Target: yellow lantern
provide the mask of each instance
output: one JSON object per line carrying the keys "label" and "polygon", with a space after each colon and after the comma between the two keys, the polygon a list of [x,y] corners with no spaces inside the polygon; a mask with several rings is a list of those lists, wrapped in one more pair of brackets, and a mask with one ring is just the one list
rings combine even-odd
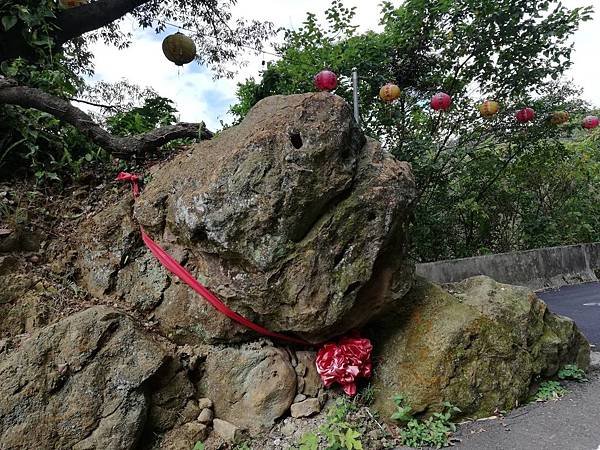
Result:
{"label": "yellow lantern", "polygon": [[554,112],[553,112],[550,118],[550,122],[554,125],[558,125],[563,124],[569,121],[570,117],[569,113],[565,111],[556,111]]}
{"label": "yellow lantern", "polygon": [[168,36],[163,40],[162,47],[164,53],[168,60],[179,66],[182,66],[193,61],[196,55],[196,46],[192,39],[185,35],[179,32]]}
{"label": "yellow lantern", "polygon": [[479,110],[482,117],[486,118],[490,118],[497,114],[499,110],[499,104],[495,101],[486,100],[479,106]]}
{"label": "yellow lantern", "polygon": [[68,9],[81,6],[89,3],[89,0],[59,0],[59,4],[62,8],[67,9]]}
{"label": "yellow lantern", "polygon": [[399,97],[401,93],[400,89],[396,84],[389,83],[385,85],[380,89],[379,95],[382,100],[386,102],[391,102]]}

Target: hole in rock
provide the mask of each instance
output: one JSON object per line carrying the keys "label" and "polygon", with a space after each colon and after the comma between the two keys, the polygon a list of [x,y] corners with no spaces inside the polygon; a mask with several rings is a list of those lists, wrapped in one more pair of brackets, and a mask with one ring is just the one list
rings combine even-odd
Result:
{"label": "hole in rock", "polygon": [[293,132],[291,133],[290,134],[290,140],[295,149],[300,149],[303,145],[303,141],[299,133],[297,132]]}
{"label": "hole in rock", "polygon": [[350,284],[345,291],[343,295],[345,296],[350,294],[358,288],[361,284],[359,281],[357,281]]}

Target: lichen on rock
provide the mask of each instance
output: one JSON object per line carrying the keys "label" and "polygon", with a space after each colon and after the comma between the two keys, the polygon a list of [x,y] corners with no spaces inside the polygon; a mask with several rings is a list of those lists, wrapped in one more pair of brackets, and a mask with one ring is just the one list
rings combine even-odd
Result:
{"label": "lichen on rock", "polygon": [[376,393],[376,408],[388,419],[394,410],[393,395],[403,393],[415,413],[430,413],[439,410],[445,400],[459,407],[464,415],[471,417],[489,416],[496,410],[509,410],[526,400],[537,377],[553,376],[564,364],[575,363],[585,370],[589,364],[589,344],[571,320],[554,314],[527,288],[502,284],[484,276],[477,276],[451,286],[451,293],[420,278],[401,304],[372,325],[375,353],[374,358],[379,361],[374,382]]}
{"label": "lichen on rock", "polygon": [[[326,92],[268,98],[258,102],[241,124],[226,130],[212,140],[200,143],[154,171],[134,208],[134,218],[160,242],[180,249],[187,268],[222,299],[230,308],[271,330],[295,334],[315,343],[363,325],[388,302],[398,300],[412,285],[413,265],[406,260],[405,229],[416,192],[409,164],[395,160],[373,140],[365,138],[352,117],[351,109],[342,99]],[[144,257],[144,249],[132,250],[127,208],[120,204],[82,227],[81,267],[84,283],[97,295],[116,294],[138,308],[157,308],[165,334],[182,342],[230,342],[240,338],[240,328],[220,318],[210,307],[192,305],[203,300],[173,283],[148,298],[148,288],[137,289],[133,280],[143,275],[135,265],[146,268],[145,280],[162,279],[147,272],[161,270],[135,261]],[[385,295],[391,288],[398,296]],[[149,287],[158,286],[153,280]]]}

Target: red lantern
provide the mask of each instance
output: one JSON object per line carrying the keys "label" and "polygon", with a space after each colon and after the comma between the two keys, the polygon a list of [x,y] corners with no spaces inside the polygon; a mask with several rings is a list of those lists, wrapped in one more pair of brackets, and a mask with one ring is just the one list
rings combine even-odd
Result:
{"label": "red lantern", "polygon": [[531,108],[528,107],[518,111],[516,114],[516,120],[521,123],[525,123],[531,121],[535,118],[535,111]]}
{"label": "red lantern", "polygon": [[331,71],[327,70],[323,70],[314,76],[314,84],[317,90],[322,91],[330,91],[334,90],[337,86],[337,76]]}
{"label": "red lantern", "polygon": [[452,99],[447,93],[439,92],[432,97],[430,102],[431,108],[437,111],[441,110],[445,111],[445,110],[449,109],[452,103]]}
{"label": "red lantern", "polygon": [[582,124],[583,128],[588,129],[593,129],[599,126],[600,124],[600,119],[596,116],[591,116],[591,115],[584,118]]}

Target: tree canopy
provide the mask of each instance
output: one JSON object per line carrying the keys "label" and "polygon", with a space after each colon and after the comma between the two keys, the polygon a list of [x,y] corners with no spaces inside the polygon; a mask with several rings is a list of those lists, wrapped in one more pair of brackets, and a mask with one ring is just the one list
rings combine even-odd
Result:
{"label": "tree canopy", "polygon": [[[172,114],[167,121],[156,121],[156,126],[136,134],[116,135],[73,103],[94,103],[93,98],[112,89],[105,85],[98,88],[86,86],[81,76],[93,74],[94,61],[89,49],[90,44],[99,40],[122,49],[131,44],[132,35],[120,25],[127,19],[142,28],[149,28],[160,34],[169,25],[185,28],[197,47],[197,63],[209,66],[220,76],[232,76],[227,64],[235,60],[238,65],[240,49],[260,49],[264,40],[274,32],[271,24],[235,18],[230,11],[236,0],[95,0],[77,7],[65,9],[55,0],[5,0],[0,5],[0,112],[4,119],[0,127],[0,166],[34,164],[43,159],[54,162],[63,157],[61,150],[73,149],[79,153],[76,157],[90,155],[94,144],[113,154],[139,156],[175,139],[188,138],[209,138],[212,134],[199,123],[176,123]],[[118,85],[114,93],[128,86]]]}
{"label": "tree canopy", "polygon": [[[365,132],[381,140],[388,151],[412,163],[420,193],[413,230],[416,257],[425,260],[466,256],[489,251],[502,251],[600,238],[600,228],[591,215],[599,199],[582,173],[597,170],[598,144],[582,138],[577,130],[579,120],[590,108],[562,78],[572,63],[570,38],[582,22],[591,19],[591,7],[569,9],[556,1],[472,0],[407,0],[398,7],[383,1],[380,18],[381,32],[357,33],[355,11],[335,0],[327,11],[324,25],[309,13],[301,29],[287,31],[284,43],[277,47],[283,58],[269,65],[258,80],[248,80],[238,87],[239,102],[231,108],[240,120],[254,103],[269,95],[298,93],[312,90],[312,76],[325,67],[340,75],[340,83],[335,93],[352,102],[350,73],[355,66],[358,71],[361,120]],[[557,232],[573,210],[564,211],[569,203],[576,210],[586,210],[586,224],[578,222],[568,236]],[[449,112],[437,113],[428,106],[430,97],[441,90],[454,98]],[[402,88],[401,98],[390,104],[378,99],[379,88],[390,81]],[[502,110],[493,119],[481,118],[477,107],[485,98],[499,101]],[[536,110],[539,121],[521,125],[514,120],[515,111],[529,105]],[[573,120],[565,126],[554,126],[545,118],[556,109],[569,111]],[[577,164],[583,150],[588,154],[587,165]],[[573,185],[585,191],[577,193]]]}

